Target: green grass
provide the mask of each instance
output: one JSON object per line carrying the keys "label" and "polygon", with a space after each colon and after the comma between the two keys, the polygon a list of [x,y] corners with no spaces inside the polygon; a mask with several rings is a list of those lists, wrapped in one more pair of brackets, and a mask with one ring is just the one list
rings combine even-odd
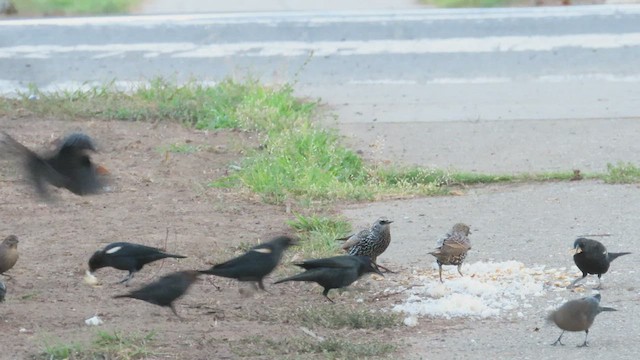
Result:
{"label": "green grass", "polygon": [[320,327],[334,329],[340,329],[344,328],[355,329],[374,329],[379,330],[399,326],[402,322],[401,317],[396,313],[375,311],[365,308],[349,308],[342,306],[336,306],[330,304],[325,306],[304,308],[295,313],[295,318],[302,324],[309,327]]}
{"label": "green grass", "polygon": [[504,6],[512,1],[506,0],[421,0],[422,3],[434,5],[438,7],[444,7],[448,8],[457,7],[493,7]]}
{"label": "green grass", "polygon": [[336,255],[339,251],[339,243],[336,238],[348,235],[351,230],[351,226],[346,220],[314,215],[308,216],[300,215],[296,215],[294,220],[289,221],[288,225],[298,232],[301,238],[301,242],[297,250],[302,252],[306,258],[314,258],[331,256]]}
{"label": "green grass", "polygon": [[19,14],[56,15],[102,14],[107,14],[126,13],[132,8],[140,2],[140,0],[16,0],[14,2]]}
{"label": "green grass", "polygon": [[617,165],[607,164],[607,173],[603,175],[603,180],[608,183],[636,183],[640,182],[640,168],[635,165],[631,163],[627,163],[619,162]]}
{"label": "green grass", "polygon": [[77,342],[66,343],[59,340],[55,341],[48,340],[44,342],[44,349],[40,358],[51,360],[64,359],[75,359],[79,360],[88,359],[115,359],[124,360],[145,359],[155,354],[146,347],[153,341],[156,332],[150,332],[146,334],[134,334],[126,335],[121,332],[116,331],[112,332],[98,331],[92,343],[90,344],[84,344]]}
{"label": "green grass", "polygon": [[201,151],[203,147],[193,145],[186,143],[173,143],[159,148],[159,152],[163,153],[167,152],[172,153],[189,154]]}
{"label": "green grass", "polygon": [[[39,100],[29,100],[26,94],[18,99],[0,99],[0,115],[22,116],[29,114],[40,117],[108,119],[131,121],[169,121],[200,129],[235,129],[257,132],[261,146],[255,149],[246,149],[247,157],[231,167],[229,176],[211,181],[210,186],[229,188],[241,187],[261,196],[264,202],[278,204],[294,201],[304,204],[320,203],[325,204],[340,200],[357,201],[416,196],[446,195],[457,192],[457,188],[476,184],[552,181],[567,181],[573,178],[573,172],[562,172],[527,174],[480,174],[438,169],[409,168],[392,168],[365,163],[359,155],[342,145],[340,137],[335,131],[318,126],[313,118],[320,115],[315,102],[304,101],[295,97],[291,86],[268,87],[255,80],[239,82],[228,79],[213,86],[192,82],[181,85],[162,79],[154,79],[150,83],[127,92],[119,91],[112,84],[75,91],[63,91],[44,94],[33,88],[28,92],[38,94]],[[620,166],[610,168],[608,175],[599,174],[583,175],[584,178],[601,178],[608,182],[633,181],[633,168]],[[197,147],[186,144],[172,144],[164,151],[182,153],[198,151]]]}
{"label": "green grass", "polygon": [[275,339],[268,338],[261,336],[251,336],[236,341],[230,342],[230,349],[237,357],[254,357],[259,356],[263,357],[267,356],[273,358],[305,358],[305,355],[322,354],[324,358],[331,359],[349,359],[375,357],[383,356],[392,352],[396,349],[395,345],[389,342],[385,342],[373,340],[365,341],[351,341],[348,337],[345,339],[341,338],[331,337],[324,339],[317,339],[309,337],[287,337]]}

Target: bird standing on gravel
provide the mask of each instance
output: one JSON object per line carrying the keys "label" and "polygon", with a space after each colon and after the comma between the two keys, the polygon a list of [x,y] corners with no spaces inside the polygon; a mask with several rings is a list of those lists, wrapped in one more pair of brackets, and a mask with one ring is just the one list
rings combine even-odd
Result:
{"label": "bird standing on gravel", "polygon": [[583,344],[577,347],[588,346],[587,340],[589,329],[593,323],[596,316],[603,311],[617,311],[616,309],[608,307],[600,307],[601,294],[595,294],[597,295],[569,301],[564,304],[549,314],[547,320],[556,324],[563,331],[558,338],[552,345],[562,344],[561,339],[565,331],[585,331],[586,335]]}
{"label": "bird standing on gravel", "polygon": [[108,245],[103,249],[95,252],[88,261],[88,271],[87,276],[91,277],[96,270],[105,267],[111,267],[120,270],[129,271],[129,274],[119,283],[124,283],[128,285],[129,281],[133,278],[134,274],[142,269],[144,265],[165,258],[186,258],[186,256],[166,253],[160,249],[143,245],[124,242],[116,242]]}
{"label": "bird standing on gravel", "polygon": [[285,250],[298,242],[294,238],[287,236],[278,236],[268,242],[255,246],[242,255],[222,263],[215,265],[209,269],[200,271],[200,273],[235,279],[242,282],[253,282],[254,288],[256,281],[260,289],[265,290],[263,282],[263,278],[272,272],[280,262]]}
{"label": "bird standing on gravel", "polygon": [[294,264],[307,270],[302,273],[276,281],[274,284],[290,281],[298,281],[315,282],[324,288],[323,296],[333,303],[333,301],[328,297],[328,293],[331,289],[347,287],[366,273],[376,273],[382,275],[371,258],[364,256],[340,256],[320,259],[308,260]]}
{"label": "bird standing on gravel", "polygon": [[[381,255],[388,247],[391,241],[390,229],[390,225],[393,221],[383,218],[379,218],[373,223],[371,227],[345,237],[336,239],[337,240],[346,240],[342,247],[349,255],[356,256],[365,256],[370,257],[373,262],[377,264],[377,257]],[[386,271],[391,272],[390,270],[382,266],[378,265],[381,268]]]}
{"label": "bird standing on gravel", "polygon": [[18,249],[18,245],[19,241],[15,235],[10,235],[6,237],[0,245],[0,274],[7,276],[9,275],[3,274],[12,268],[16,263],[19,257]]}
{"label": "bird standing on gravel", "polygon": [[584,238],[579,238],[575,240],[573,247],[575,252],[573,258],[575,263],[582,273],[582,277],[578,278],[571,283],[568,287],[574,287],[577,283],[585,278],[589,274],[595,274],[598,278],[598,285],[596,289],[601,288],[601,276],[608,271],[611,262],[618,257],[629,254],[631,252],[609,253],[603,244],[595,240]]}
{"label": "bird standing on gravel", "polygon": [[59,188],[65,188],[77,195],[85,195],[97,193],[105,187],[107,170],[103,167],[95,165],[91,160],[88,151],[97,151],[93,141],[88,135],[81,133],[73,133],[61,140],[55,150],[50,155],[40,156],[21,144],[3,131],[0,135],[0,143],[4,152],[16,155],[23,164],[28,178],[34,185],[38,194],[45,199],[50,198],[46,185],[50,184]]}
{"label": "bird standing on gravel", "polygon": [[189,288],[198,278],[200,272],[191,271],[183,271],[172,273],[163,277],[158,280],[130,293],[121,295],[114,296],[114,298],[132,298],[141,300],[153,304],[165,307],[169,307],[178,318],[182,318],[176,312],[173,302],[185,294]]}
{"label": "bird standing on gravel", "polygon": [[6,287],[4,283],[2,282],[0,282],[0,302],[4,302],[6,294]]}
{"label": "bird standing on gravel", "polygon": [[442,283],[442,265],[457,265],[458,272],[462,277],[461,267],[471,246],[468,236],[470,233],[470,229],[468,225],[462,223],[458,223],[453,226],[452,230],[437,242],[436,249],[432,252],[428,253],[435,257],[439,268],[439,278]]}

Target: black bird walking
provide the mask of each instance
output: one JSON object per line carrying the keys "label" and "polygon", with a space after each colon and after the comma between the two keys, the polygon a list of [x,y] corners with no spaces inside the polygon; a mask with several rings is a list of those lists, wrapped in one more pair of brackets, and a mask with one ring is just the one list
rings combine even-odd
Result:
{"label": "black bird walking", "polygon": [[[337,240],[346,240],[344,244],[341,246],[349,255],[358,256],[369,256],[373,262],[377,264],[377,257],[381,255],[388,247],[391,241],[390,229],[390,225],[393,221],[383,218],[379,218],[373,223],[371,227],[345,237],[336,239]],[[380,268],[386,271],[393,272],[383,266],[377,265]]]}
{"label": "black bird walking", "polygon": [[172,273],[163,277],[158,280],[128,294],[114,296],[114,298],[132,298],[141,300],[153,304],[165,307],[169,307],[178,318],[182,318],[176,312],[173,302],[185,294],[189,288],[197,279],[200,274],[196,271],[190,270]]}
{"label": "black bird walking", "polygon": [[593,296],[569,301],[564,304],[549,314],[547,320],[555,323],[563,331],[558,338],[552,345],[562,344],[561,339],[565,331],[586,331],[584,343],[578,347],[588,346],[587,340],[589,329],[593,323],[595,318],[600,312],[607,311],[617,311],[616,309],[608,307],[600,307],[601,294],[597,294]]}
{"label": "black bird walking", "polygon": [[328,294],[331,289],[347,287],[366,273],[376,273],[382,275],[376,264],[369,257],[363,256],[339,256],[335,257],[309,260],[294,264],[305,269],[306,271],[293,276],[276,281],[275,284],[290,281],[296,281],[315,282],[324,288],[323,296],[333,303]]}
{"label": "black bird walking", "polygon": [[582,273],[582,277],[578,278],[571,283],[568,287],[574,287],[577,283],[585,278],[589,274],[595,274],[598,278],[598,285],[596,289],[601,288],[601,276],[608,271],[611,262],[620,256],[630,254],[630,252],[610,253],[608,252],[603,244],[595,240],[584,238],[578,238],[574,243],[574,247],[575,253],[573,257],[575,263]]}
{"label": "black bird walking", "polygon": [[200,271],[200,273],[235,279],[242,282],[252,282],[253,286],[257,282],[260,289],[265,290],[263,282],[263,278],[273,271],[280,261],[285,250],[291,246],[296,244],[296,240],[288,236],[278,236],[268,242],[255,246],[242,255],[222,263],[215,265],[209,269]]}
{"label": "black bird walking", "polygon": [[56,149],[48,155],[40,156],[21,144],[3,131],[0,135],[0,145],[2,145],[2,151],[15,155],[24,166],[27,178],[32,182],[38,194],[45,199],[51,199],[46,185],[50,184],[59,188],[65,188],[77,195],[85,195],[99,193],[106,184],[106,176],[108,172],[104,167],[98,166],[92,162],[88,152],[97,150],[93,141],[88,135],[81,133],[72,133],[60,141]]}
{"label": "black bird walking", "polygon": [[89,275],[93,275],[96,270],[105,267],[111,267],[120,270],[128,271],[130,273],[119,283],[124,283],[128,285],[129,281],[133,278],[134,274],[142,269],[144,265],[165,258],[186,258],[186,256],[166,253],[160,249],[143,245],[124,242],[116,242],[108,245],[103,249],[95,252],[88,261],[89,271]]}

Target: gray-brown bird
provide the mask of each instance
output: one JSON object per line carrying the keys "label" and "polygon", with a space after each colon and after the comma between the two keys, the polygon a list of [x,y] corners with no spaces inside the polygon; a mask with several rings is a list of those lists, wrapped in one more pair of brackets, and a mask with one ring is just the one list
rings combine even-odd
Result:
{"label": "gray-brown bird", "polygon": [[470,233],[470,229],[468,225],[462,223],[458,223],[453,226],[452,230],[437,242],[435,250],[429,253],[434,256],[439,267],[439,273],[440,281],[443,282],[442,277],[442,265],[456,265],[459,273],[462,277],[461,267],[466,257],[467,253],[471,248],[471,244],[468,236]]}
{"label": "gray-brown bird", "polygon": [[81,133],[73,133],[60,140],[58,145],[52,153],[40,156],[20,143],[4,132],[0,132],[0,143],[1,155],[12,153],[23,166],[27,177],[32,183],[40,197],[46,200],[50,199],[47,184],[60,188],[65,188],[77,195],[95,194],[103,190],[106,184],[108,171],[104,167],[94,164],[89,155],[89,151],[97,151],[94,142],[88,135]]}
{"label": "gray-brown bird", "polygon": [[621,256],[631,254],[631,252],[609,253],[603,244],[595,240],[584,238],[579,238],[574,241],[574,249],[575,253],[573,257],[575,263],[582,273],[582,276],[573,281],[568,287],[569,288],[574,287],[577,283],[585,278],[589,274],[595,274],[598,278],[598,285],[596,289],[601,289],[601,276],[608,271],[611,262]]}
{"label": "gray-brown bird", "polygon": [[547,320],[556,324],[563,331],[558,338],[552,345],[565,345],[560,341],[565,331],[573,331],[571,332],[585,331],[585,338],[583,344],[577,346],[580,347],[588,346],[587,340],[589,329],[592,325],[596,316],[601,312],[606,311],[618,311],[613,308],[600,306],[601,294],[595,294],[597,295],[569,301],[564,304],[549,314]]}
{"label": "gray-brown bird", "polygon": [[169,307],[178,318],[182,318],[176,312],[173,302],[184,295],[192,284],[196,281],[199,275],[199,271],[193,271],[189,270],[172,273],[163,277],[158,280],[130,293],[121,295],[114,296],[114,298],[132,298],[142,300],[157,305],[165,307]]}
{"label": "gray-brown bird", "polygon": [[18,249],[18,245],[19,241],[15,235],[10,235],[4,239],[2,243],[0,243],[0,274],[7,276],[10,276],[4,273],[12,268],[16,263],[19,257]]}
{"label": "gray-brown bird", "polygon": [[[373,223],[371,227],[345,237],[336,239],[345,242],[341,247],[350,255],[355,256],[368,256],[373,262],[377,264],[377,257],[381,255],[388,247],[391,241],[390,229],[390,225],[393,221],[383,218],[379,218]],[[378,267],[386,271],[391,272],[390,270],[378,264]]]}

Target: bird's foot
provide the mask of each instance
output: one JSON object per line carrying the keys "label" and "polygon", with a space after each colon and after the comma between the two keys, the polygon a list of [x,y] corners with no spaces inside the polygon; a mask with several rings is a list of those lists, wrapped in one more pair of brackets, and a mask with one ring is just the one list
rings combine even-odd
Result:
{"label": "bird's foot", "polygon": [[586,340],[583,344],[579,345],[577,345],[578,348],[587,347],[588,347],[588,344]]}
{"label": "bird's foot", "polygon": [[214,281],[210,278],[209,277],[208,282],[216,288],[216,290],[221,291],[221,287],[217,286]]}
{"label": "bird's foot", "polygon": [[560,344],[562,346],[566,345],[564,344],[559,340],[561,339],[556,340],[554,343],[553,343],[550,345],[555,346],[558,344]]}

